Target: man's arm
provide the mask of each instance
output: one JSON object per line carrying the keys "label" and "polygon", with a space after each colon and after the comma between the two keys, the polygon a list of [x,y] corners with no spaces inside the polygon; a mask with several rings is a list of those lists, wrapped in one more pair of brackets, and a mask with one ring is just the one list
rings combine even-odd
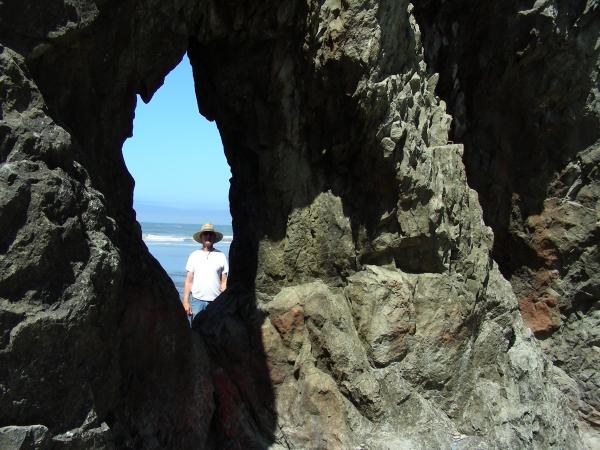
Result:
{"label": "man's arm", "polygon": [[193,281],[193,272],[188,271],[186,277],[185,281],[184,286],[183,305],[184,309],[188,315],[192,315],[192,311],[191,306],[189,302],[189,299],[191,288]]}
{"label": "man's arm", "polygon": [[221,274],[220,283],[220,290],[221,292],[225,291],[225,290],[227,286],[227,273],[223,273]]}
{"label": "man's arm", "polygon": [[226,290],[227,286],[227,280],[229,269],[229,265],[227,259],[223,253],[221,253],[223,261],[223,262],[220,280],[221,281],[220,286],[220,291],[222,292]]}

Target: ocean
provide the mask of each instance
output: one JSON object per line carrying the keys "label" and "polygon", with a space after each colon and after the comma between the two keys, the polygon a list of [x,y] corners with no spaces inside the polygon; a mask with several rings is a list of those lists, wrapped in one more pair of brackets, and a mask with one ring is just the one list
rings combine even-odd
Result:
{"label": "ocean", "polygon": [[[192,235],[199,229],[201,225],[169,223],[162,223],[140,222],[142,229],[143,239],[150,252],[159,262],[173,281],[181,296],[183,296],[183,288],[186,274],[185,267],[189,254],[193,251],[202,247],[192,239]],[[215,247],[224,253],[228,257],[233,234],[231,225],[215,225],[216,230],[224,234],[223,240],[217,243]]]}

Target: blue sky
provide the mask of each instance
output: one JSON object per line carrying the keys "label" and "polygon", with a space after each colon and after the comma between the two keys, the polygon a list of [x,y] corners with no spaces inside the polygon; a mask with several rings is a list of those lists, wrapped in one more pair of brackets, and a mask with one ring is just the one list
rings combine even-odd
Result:
{"label": "blue sky", "polygon": [[214,122],[209,122],[199,114],[195,96],[191,67],[187,54],[178,66],[166,77],[164,85],[157,91],[148,105],[138,98],[135,114],[133,136],[124,142],[123,153],[127,168],[135,179],[134,206],[139,222],[170,222],[198,224],[208,222],[225,225],[231,222],[228,199],[230,170],[225,158],[219,132]]}

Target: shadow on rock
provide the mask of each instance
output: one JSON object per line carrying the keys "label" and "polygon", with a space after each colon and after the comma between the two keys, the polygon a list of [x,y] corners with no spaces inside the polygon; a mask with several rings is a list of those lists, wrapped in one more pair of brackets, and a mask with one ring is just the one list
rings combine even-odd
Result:
{"label": "shadow on rock", "polygon": [[208,447],[223,449],[266,449],[273,444],[276,419],[274,408],[274,394],[262,341],[261,327],[264,321],[264,315],[256,308],[255,294],[231,289],[223,294],[204,311],[195,318],[192,328],[204,338],[211,362],[211,374],[214,387],[215,410],[209,431]]}

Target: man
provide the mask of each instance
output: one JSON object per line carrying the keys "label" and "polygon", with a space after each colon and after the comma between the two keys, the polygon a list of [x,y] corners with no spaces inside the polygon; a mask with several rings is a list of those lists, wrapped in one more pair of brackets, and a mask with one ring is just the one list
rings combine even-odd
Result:
{"label": "man", "polygon": [[[224,254],[212,246],[223,238],[223,234],[215,230],[214,225],[210,224],[204,224],[199,231],[193,235],[193,239],[203,245],[202,249],[192,252],[188,259],[186,266],[187,273],[184,287],[183,306],[189,318],[191,324],[195,316],[202,311],[222,292],[227,288],[228,263]],[[190,301],[190,292],[192,296]]]}

